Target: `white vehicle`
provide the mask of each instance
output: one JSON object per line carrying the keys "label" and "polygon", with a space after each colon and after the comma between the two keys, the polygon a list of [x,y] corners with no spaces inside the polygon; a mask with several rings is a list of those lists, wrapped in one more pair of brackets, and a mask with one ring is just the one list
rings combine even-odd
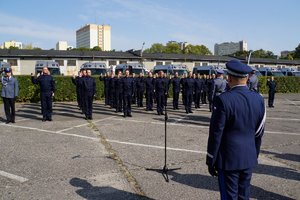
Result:
{"label": "white vehicle", "polygon": [[87,62],[81,65],[80,69],[91,70],[92,75],[104,75],[111,70],[106,66],[106,63],[98,62]]}
{"label": "white vehicle", "polygon": [[57,62],[53,61],[48,61],[49,60],[45,61],[37,61],[35,67],[35,72],[36,74],[41,73],[43,68],[46,67],[47,67],[51,75],[61,75],[60,68],[59,64]]}
{"label": "white vehicle", "polygon": [[218,69],[214,66],[195,66],[193,69],[193,74],[208,75],[216,74],[216,69]]}
{"label": "white vehicle", "polygon": [[267,67],[261,67],[263,68],[259,68],[258,70],[262,75],[263,76],[284,76],[284,74],[280,71],[279,70]]}
{"label": "white vehicle", "polygon": [[145,74],[145,70],[144,66],[140,63],[128,63],[126,64],[120,64],[115,67],[115,74],[118,74],[119,71],[121,71],[123,75],[127,69],[128,70],[129,70],[130,75],[131,74],[136,73],[134,74],[138,74],[142,73]]}
{"label": "white vehicle", "polygon": [[153,73],[159,73],[157,72],[162,71],[168,75],[174,75],[177,71],[178,73],[178,75],[181,76],[184,74],[188,74],[186,73],[188,72],[186,66],[181,64],[175,65],[170,64],[168,65],[158,65],[154,66],[153,71]]}

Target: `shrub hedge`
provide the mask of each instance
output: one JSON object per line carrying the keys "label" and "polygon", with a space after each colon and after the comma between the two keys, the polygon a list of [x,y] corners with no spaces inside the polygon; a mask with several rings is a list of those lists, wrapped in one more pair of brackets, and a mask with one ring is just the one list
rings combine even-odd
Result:
{"label": "shrub hedge", "polygon": [[[16,102],[38,102],[40,99],[39,86],[31,83],[31,77],[23,75],[21,76],[14,76],[18,79],[20,91]],[[54,98],[54,101],[76,101],[76,90],[75,85],[71,82],[71,77],[63,76],[54,76],[56,84],[56,90]],[[300,93],[300,77],[274,77],[277,84],[277,93]],[[104,98],[104,93],[103,82],[99,80],[99,78],[95,76],[97,91],[95,99],[100,100]],[[266,84],[268,77],[259,77],[260,92],[264,94],[268,92]],[[172,88],[170,88],[169,96],[172,97]]]}

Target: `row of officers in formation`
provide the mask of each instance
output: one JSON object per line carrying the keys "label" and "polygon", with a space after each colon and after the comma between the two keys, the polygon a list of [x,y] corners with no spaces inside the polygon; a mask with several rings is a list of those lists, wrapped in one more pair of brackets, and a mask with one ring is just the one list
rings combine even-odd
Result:
{"label": "row of officers in formation", "polygon": [[[146,78],[142,73],[138,76],[130,75],[129,70],[126,70],[124,75],[120,72],[116,75],[111,73],[99,78],[104,84],[105,105],[108,105],[117,112],[123,112],[123,117],[131,117],[131,105],[136,103],[138,107],[144,107],[144,96],[146,99],[146,111],[153,111],[153,104],[156,103],[157,115],[163,115],[167,100],[170,87],[172,86],[173,98],[173,110],[179,110],[179,98],[181,92],[182,100],[186,113],[192,113],[192,103],[195,108],[200,108],[200,104],[209,104],[209,110],[212,111],[212,103],[214,98],[229,89],[227,81],[223,76],[224,72],[221,70],[217,70],[217,74],[209,75],[192,74],[192,71],[179,77],[177,72],[172,78],[167,78],[166,74],[162,71],[153,75],[150,71]],[[90,70],[81,70],[78,76],[73,76],[72,81],[76,86],[77,100],[78,106],[82,111],[86,119],[92,119],[93,107],[93,100],[97,90],[95,79],[93,78]],[[55,92],[55,82],[46,66],[39,75],[35,76],[32,73],[32,83],[40,85],[40,93],[41,109],[43,117],[41,121],[52,121],[52,98]],[[2,95],[7,121],[7,123],[15,121],[15,100],[18,95],[18,86],[17,79],[12,77],[11,68],[4,69],[5,75],[1,78],[2,88]],[[267,83],[269,90],[269,107],[273,107],[274,97],[276,90],[276,84],[273,77]],[[258,92],[259,88],[257,76],[254,71],[249,77],[248,82],[248,86],[250,90]]]}

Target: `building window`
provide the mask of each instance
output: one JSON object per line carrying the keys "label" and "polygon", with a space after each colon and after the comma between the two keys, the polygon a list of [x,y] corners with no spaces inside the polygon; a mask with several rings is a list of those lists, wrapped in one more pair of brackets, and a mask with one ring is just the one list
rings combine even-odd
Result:
{"label": "building window", "polygon": [[201,63],[199,62],[195,62],[197,63],[194,63],[195,68],[197,66],[201,66]]}
{"label": "building window", "polygon": [[56,61],[59,65],[60,66],[64,66],[64,60],[55,60],[55,63]]}
{"label": "building window", "polygon": [[169,65],[173,63],[171,62],[165,62],[165,65]]}
{"label": "building window", "polygon": [[109,61],[108,64],[109,66],[113,65],[117,65],[117,61]]}
{"label": "building window", "polygon": [[7,62],[12,66],[18,66],[17,61],[17,59],[7,59]]}
{"label": "building window", "polygon": [[202,65],[203,66],[208,66],[208,63],[207,62],[203,62]]}
{"label": "building window", "polygon": [[67,66],[76,66],[76,60],[67,60]]}
{"label": "building window", "polygon": [[119,64],[127,64],[127,61],[119,61]]}
{"label": "building window", "polygon": [[156,65],[163,65],[163,62],[162,61],[158,61],[157,60]]}

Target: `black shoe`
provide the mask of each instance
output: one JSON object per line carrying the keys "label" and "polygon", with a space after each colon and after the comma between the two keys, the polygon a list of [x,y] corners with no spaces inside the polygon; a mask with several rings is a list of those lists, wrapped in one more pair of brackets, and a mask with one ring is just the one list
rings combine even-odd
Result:
{"label": "black shoe", "polygon": [[161,115],[164,115],[164,112],[161,112]]}
{"label": "black shoe", "polygon": [[161,113],[159,112],[156,114],[161,115]]}
{"label": "black shoe", "polygon": [[15,120],[11,120],[11,123],[15,123]]}
{"label": "black shoe", "polygon": [[186,109],[186,114],[190,114],[189,113]]}
{"label": "black shoe", "polygon": [[193,111],[189,111],[189,113],[193,113]]}
{"label": "black shoe", "polygon": [[45,118],[43,118],[42,121],[44,122],[48,119]]}
{"label": "black shoe", "polygon": [[48,121],[52,121],[52,118],[48,118]]}
{"label": "black shoe", "polygon": [[152,107],[150,110],[149,108],[149,111],[153,111]]}
{"label": "black shoe", "polygon": [[132,117],[132,115],[130,114],[126,115],[129,117]]}
{"label": "black shoe", "polygon": [[12,121],[7,120],[5,123],[8,124]]}
{"label": "black shoe", "polygon": [[88,118],[91,120],[93,120],[93,118],[91,117]]}

